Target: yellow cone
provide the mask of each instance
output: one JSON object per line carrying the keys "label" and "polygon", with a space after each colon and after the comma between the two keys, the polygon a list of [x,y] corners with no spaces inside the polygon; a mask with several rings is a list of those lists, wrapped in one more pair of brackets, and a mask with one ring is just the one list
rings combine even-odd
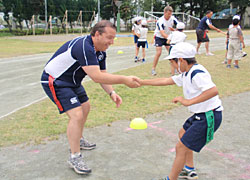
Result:
{"label": "yellow cone", "polygon": [[146,129],[147,127],[147,122],[142,118],[135,118],[131,121],[130,126],[130,128],[135,129]]}
{"label": "yellow cone", "polygon": [[119,38],[115,37],[114,40],[117,40]]}
{"label": "yellow cone", "polygon": [[117,54],[123,54],[124,52],[122,50],[118,50]]}

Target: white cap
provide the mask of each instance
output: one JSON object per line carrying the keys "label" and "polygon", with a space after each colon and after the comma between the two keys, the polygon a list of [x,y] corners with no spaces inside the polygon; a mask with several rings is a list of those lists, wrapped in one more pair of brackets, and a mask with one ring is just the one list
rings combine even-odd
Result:
{"label": "white cap", "polygon": [[147,26],[145,25],[147,25],[147,21],[146,20],[142,20],[141,25]]}
{"label": "white cap", "polygon": [[191,58],[195,57],[196,53],[196,49],[192,44],[185,42],[180,42],[173,46],[171,50],[170,55],[163,59],[167,59],[182,58]]}
{"label": "white cap", "polygon": [[179,22],[176,27],[178,29],[185,29],[185,24],[183,22]]}
{"label": "white cap", "polygon": [[234,15],[233,18],[233,20],[236,19],[240,20],[240,16],[238,15]]}
{"label": "white cap", "polygon": [[137,16],[136,18],[135,16],[135,21],[139,21],[143,18]]}

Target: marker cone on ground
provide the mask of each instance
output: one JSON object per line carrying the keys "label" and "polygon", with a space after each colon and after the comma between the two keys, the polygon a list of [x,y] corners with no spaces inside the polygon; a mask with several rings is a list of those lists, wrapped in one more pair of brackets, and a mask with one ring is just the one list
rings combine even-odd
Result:
{"label": "marker cone on ground", "polygon": [[118,50],[117,54],[123,54],[124,52],[122,50]]}
{"label": "marker cone on ground", "polygon": [[135,118],[131,121],[130,126],[130,128],[135,129],[146,129],[147,127],[147,122],[142,118]]}

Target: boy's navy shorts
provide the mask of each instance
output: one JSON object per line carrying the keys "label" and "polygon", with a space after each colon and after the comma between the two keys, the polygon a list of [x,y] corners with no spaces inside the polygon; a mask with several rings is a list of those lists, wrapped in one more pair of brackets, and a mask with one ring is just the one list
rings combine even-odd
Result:
{"label": "boy's navy shorts", "polygon": [[166,46],[170,46],[170,44],[167,44],[167,39],[163,38],[155,37],[155,46],[158,47]]}
{"label": "boy's navy shorts", "polygon": [[[184,130],[186,131],[183,136],[182,135],[181,141],[185,146],[192,150],[196,152],[200,152],[201,149],[206,145],[207,131],[207,121],[205,113],[197,113],[187,119],[183,126]],[[218,129],[221,123],[222,119],[222,111],[214,111],[216,110],[213,111],[214,115],[214,132]]]}
{"label": "boy's navy shorts", "polygon": [[138,41],[137,43],[137,47],[143,46],[141,47],[144,48],[145,48],[146,42],[147,41]]}
{"label": "boy's navy shorts", "polygon": [[137,43],[139,38],[138,36],[134,35],[134,43]]}
{"label": "boy's navy shorts", "polygon": [[45,92],[48,96],[57,106],[60,113],[60,114],[65,112],[71,109],[81,106],[81,104],[88,101],[88,97],[84,88],[82,85],[78,87],[55,87],[57,86],[50,87],[48,83],[42,83],[42,86]]}

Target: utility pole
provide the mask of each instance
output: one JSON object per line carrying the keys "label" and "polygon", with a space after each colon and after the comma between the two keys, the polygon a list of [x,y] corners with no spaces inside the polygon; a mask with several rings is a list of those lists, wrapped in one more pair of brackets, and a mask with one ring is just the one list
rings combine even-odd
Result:
{"label": "utility pole", "polygon": [[100,0],[98,0],[98,23],[100,20]]}
{"label": "utility pole", "polygon": [[117,33],[121,32],[120,31],[120,7],[122,3],[122,1],[118,1],[120,0],[116,1],[115,2],[116,6],[118,7],[117,20]]}
{"label": "utility pole", "polygon": [[45,1],[45,22],[47,26],[47,0],[43,0]]}

